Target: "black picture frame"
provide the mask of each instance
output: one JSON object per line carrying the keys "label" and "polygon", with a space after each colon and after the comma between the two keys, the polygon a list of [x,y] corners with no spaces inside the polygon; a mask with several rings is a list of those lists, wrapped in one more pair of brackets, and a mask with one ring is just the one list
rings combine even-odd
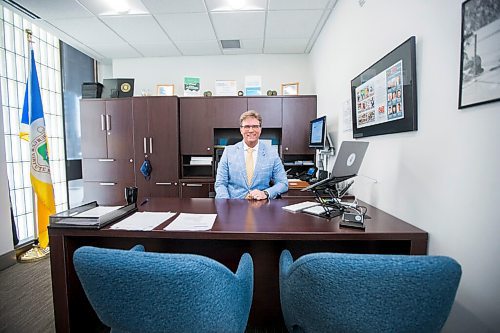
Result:
{"label": "black picture frame", "polygon": [[475,106],[500,100],[500,53],[499,44],[500,46],[500,2],[497,0],[468,0],[462,3],[461,51],[459,93],[459,98],[458,105],[459,109]]}
{"label": "black picture frame", "polygon": [[353,138],[358,138],[417,130],[417,87],[416,64],[416,39],[413,35],[351,81],[352,122],[353,126]]}

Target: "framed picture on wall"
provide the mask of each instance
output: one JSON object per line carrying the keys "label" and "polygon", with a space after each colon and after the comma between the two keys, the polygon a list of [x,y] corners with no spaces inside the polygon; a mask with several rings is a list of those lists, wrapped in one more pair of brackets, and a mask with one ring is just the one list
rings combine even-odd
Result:
{"label": "framed picture on wall", "polygon": [[157,85],[157,95],[160,96],[173,96],[174,94],[174,84],[159,84],[161,85]]}
{"label": "framed picture on wall", "polygon": [[298,95],[299,93],[299,83],[297,82],[293,83],[289,83],[281,84],[281,95]]}
{"label": "framed picture on wall", "polygon": [[497,46],[500,45],[500,5],[498,0],[468,0],[462,3],[461,59],[460,68],[459,105],[460,109],[473,106],[500,100],[500,48]]}

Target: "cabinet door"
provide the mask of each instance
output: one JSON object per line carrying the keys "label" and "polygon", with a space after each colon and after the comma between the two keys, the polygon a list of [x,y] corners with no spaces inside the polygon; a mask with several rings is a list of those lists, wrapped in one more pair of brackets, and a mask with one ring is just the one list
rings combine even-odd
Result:
{"label": "cabinet door", "polygon": [[213,145],[214,145],[213,134],[213,124],[214,114],[209,111],[212,111],[211,104],[211,100],[207,98],[194,97],[192,98],[181,98],[180,103],[181,107],[180,118],[180,137],[182,138],[180,144],[181,154],[186,155],[212,155]]}
{"label": "cabinet door", "polygon": [[[133,182],[124,181],[112,182],[90,182],[84,181],[84,202],[97,201],[98,204],[103,205],[123,205],[126,203],[125,198],[125,187],[134,186]],[[140,191],[137,195],[141,196]]]}
{"label": "cabinet door", "polygon": [[[148,150],[149,129],[148,110],[148,97],[136,97],[131,100],[133,100],[133,104],[134,150],[134,158],[135,162],[134,169],[137,187],[141,196],[148,197],[150,196],[150,185],[151,181],[146,180],[140,171],[140,169],[146,157],[150,158]],[[153,171],[156,171],[154,163],[152,163]]]}
{"label": "cabinet door", "polygon": [[107,137],[108,158],[111,158],[119,160],[128,160],[133,158],[134,154],[133,129],[132,106],[132,100],[129,98],[122,98],[124,99],[108,100],[106,102],[106,107]]}
{"label": "cabinet door", "polygon": [[105,128],[106,115],[105,106],[105,101],[97,100],[81,100],[80,105],[81,137],[81,149],[83,158],[107,158],[107,132]]}
{"label": "cabinet door", "polygon": [[151,180],[151,196],[178,196],[179,162],[179,129],[178,106],[176,97],[150,97],[148,101],[149,133],[147,142],[148,146],[148,151],[153,169]]}
{"label": "cabinet door", "polygon": [[263,120],[263,128],[282,128],[282,97],[249,97],[248,100],[248,110],[253,110],[257,112],[262,116]]}
{"label": "cabinet door", "polygon": [[282,150],[283,154],[314,154],[315,150],[308,147],[309,141],[309,125],[310,121],[316,118],[316,96],[306,96],[302,97],[283,97],[283,116],[282,139]]}
{"label": "cabinet door", "polygon": [[223,98],[215,98],[214,97],[212,101],[215,115],[215,119],[214,128],[239,128],[239,120],[240,116],[243,112],[247,111],[247,98],[241,97],[225,97]]}

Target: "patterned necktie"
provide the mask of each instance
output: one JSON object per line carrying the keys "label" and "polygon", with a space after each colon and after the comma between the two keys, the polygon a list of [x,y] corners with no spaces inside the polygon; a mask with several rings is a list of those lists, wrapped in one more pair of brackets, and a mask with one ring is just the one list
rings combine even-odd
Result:
{"label": "patterned necktie", "polygon": [[246,164],[247,180],[247,184],[249,185],[251,184],[254,172],[253,152],[254,149],[250,148],[247,149]]}

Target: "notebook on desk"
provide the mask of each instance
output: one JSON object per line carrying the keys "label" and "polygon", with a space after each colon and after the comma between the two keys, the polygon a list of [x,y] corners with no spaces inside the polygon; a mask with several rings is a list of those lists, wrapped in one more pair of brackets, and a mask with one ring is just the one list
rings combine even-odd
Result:
{"label": "notebook on desk", "polygon": [[342,143],[333,167],[332,172],[330,177],[315,183],[301,190],[301,191],[305,191],[320,187],[330,183],[338,183],[351,178],[357,175],[367,149],[369,142],[351,141],[344,141]]}

